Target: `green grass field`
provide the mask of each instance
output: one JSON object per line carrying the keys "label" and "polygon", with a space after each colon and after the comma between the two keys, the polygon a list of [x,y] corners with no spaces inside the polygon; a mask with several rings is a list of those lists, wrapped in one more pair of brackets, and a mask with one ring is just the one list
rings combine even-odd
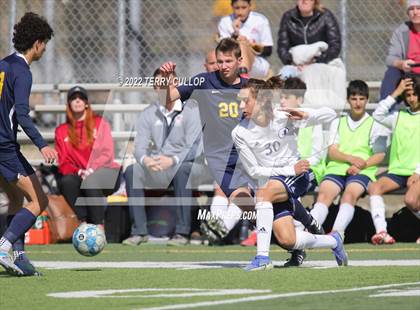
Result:
{"label": "green grass field", "polygon": [[271,257],[278,268],[270,271],[246,273],[240,268],[255,255],[255,248],[244,248],[237,246],[216,247],[190,246],[179,248],[148,244],[134,247],[110,244],[99,256],[91,258],[82,257],[74,251],[70,244],[27,247],[30,256],[43,273],[43,277],[14,278],[0,270],[0,309],[183,309],[187,308],[208,309],[382,309],[420,309],[420,245],[399,243],[391,246],[374,246],[366,244],[346,245],[350,260],[350,267],[336,268],[333,256],[329,250],[316,250],[308,251],[307,261],[303,267],[286,269],[279,267],[289,255],[285,251],[273,245]]}

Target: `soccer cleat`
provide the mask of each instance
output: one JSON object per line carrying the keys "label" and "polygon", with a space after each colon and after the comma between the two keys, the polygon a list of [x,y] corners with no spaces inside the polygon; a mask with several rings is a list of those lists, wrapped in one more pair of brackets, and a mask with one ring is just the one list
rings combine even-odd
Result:
{"label": "soccer cleat", "polygon": [[249,235],[249,237],[244,240],[239,244],[242,246],[256,246],[257,242],[257,233],[258,232],[254,231]]}
{"label": "soccer cleat", "polygon": [[203,222],[200,224],[200,228],[203,234],[207,237],[209,245],[222,245],[223,243],[223,242],[222,238],[209,228],[208,224],[206,222]]}
{"label": "soccer cleat", "polygon": [[23,271],[17,266],[14,263],[11,256],[6,252],[0,251],[0,265],[10,274],[16,276],[20,276],[24,275]]}
{"label": "soccer cleat", "polygon": [[304,261],[306,257],[306,252],[303,250],[292,250],[291,252],[291,256],[286,262],[284,265],[284,267],[297,267],[303,264]]}
{"label": "soccer cleat", "polygon": [[273,265],[269,257],[268,256],[264,256],[258,255],[251,261],[252,262],[243,269],[246,271],[260,271],[273,269]]}
{"label": "soccer cleat", "polygon": [[38,272],[33,265],[29,260],[25,254],[20,254],[19,256],[15,258],[14,263],[23,273],[22,275],[25,276],[42,276],[42,273]]}
{"label": "soccer cleat", "polygon": [[380,231],[382,232],[377,233],[371,237],[371,242],[376,245],[387,244],[393,244],[396,242],[394,238],[391,236],[385,231]]}
{"label": "soccer cleat", "polygon": [[313,233],[311,234],[324,235],[325,233],[325,232],[321,224],[317,222],[315,218],[312,217],[312,219],[311,223],[307,228],[308,232]]}
{"label": "soccer cleat", "polygon": [[229,231],[226,227],[222,219],[216,216],[212,215],[212,217],[211,215],[207,221],[206,221],[209,228],[214,232],[222,239],[226,237],[228,235]]}
{"label": "soccer cleat", "polygon": [[342,239],[340,235],[337,231],[334,231],[329,234],[337,241],[337,246],[334,248],[332,250],[335,257],[338,265],[341,266],[347,266],[348,264],[348,257],[346,253],[344,248]]}

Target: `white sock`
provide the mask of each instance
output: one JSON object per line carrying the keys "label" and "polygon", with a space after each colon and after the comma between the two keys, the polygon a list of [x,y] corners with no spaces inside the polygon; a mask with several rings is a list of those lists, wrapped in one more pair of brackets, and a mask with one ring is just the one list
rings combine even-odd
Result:
{"label": "white sock", "polygon": [[351,205],[347,203],[344,203],[340,205],[338,214],[334,223],[333,228],[332,230],[335,231],[339,232],[343,240],[344,240],[344,234],[345,230],[353,218],[355,210],[354,206]]}
{"label": "white sock", "polygon": [[385,206],[384,201],[382,197],[378,195],[373,195],[371,196],[370,197],[370,205],[372,218],[375,226],[376,232],[377,233],[384,231],[387,231],[387,224],[385,218]]}
{"label": "white sock", "polygon": [[303,224],[299,221],[295,220],[293,220],[296,231],[297,230],[303,231],[305,228]]}
{"label": "white sock", "polygon": [[293,248],[293,249],[297,249],[302,250],[308,248],[334,248],[337,246],[337,242],[333,236],[329,235],[314,235],[308,232],[296,230],[296,242]]}
{"label": "white sock", "polygon": [[256,218],[257,240],[257,255],[269,256],[269,254],[271,239],[273,219],[274,218],[273,207],[271,202],[258,202],[255,207],[256,213]]}
{"label": "white sock", "polygon": [[321,225],[324,223],[326,218],[327,218],[328,212],[328,208],[324,203],[318,202],[316,202],[312,210],[310,211],[311,215],[315,218],[317,222]]}
{"label": "white sock", "polygon": [[222,196],[214,196],[212,200],[212,203],[210,207],[210,212],[214,215],[218,217],[223,219],[225,214],[227,211],[229,202],[227,198]]}
{"label": "white sock", "polygon": [[234,203],[230,203],[223,219],[224,223],[226,227],[229,231],[238,223],[242,214],[242,210],[236,205]]}
{"label": "white sock", "polygon": [[0,240],[0,251],[5,252],[9,252],[12,246],[12,245],[9,241],[9,240],[3,237]]}

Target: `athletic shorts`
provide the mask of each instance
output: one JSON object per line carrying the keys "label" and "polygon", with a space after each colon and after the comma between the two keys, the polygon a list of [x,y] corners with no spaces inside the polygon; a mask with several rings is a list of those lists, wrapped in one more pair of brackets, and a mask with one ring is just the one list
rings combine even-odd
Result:
{"label": "athletic shorts", "polygon": [[[313,177],[311,181],[309,182],[307,192],[311,192],[315,191],[319,184],[318,183],[316,177]],[[310,173],[313,173],[312,170],[309,170]]]}
{"label": "athletic shorts", "polygon": [[294,199],[288,199],[290,200],[284,202],[278,203],[273,203],[273,213],[274,215],[273,222],[278,219],[286,216],[290,216],[294,217]]}
{"label": "athletic shorts", "polygon": [[396,183],[401,187],[399,188],[405,188],[407,187],[407,183],[409,176],[403,176],[395,174],[390,173],[386,173],[386,174],[380,176],[379,178],[386,177],[390,179]]}
{"label": "athletic shorts", "polygon": [[367,191],[369,185],[371,181],[371,179],[367,176],[359,174],[357,175],[349,175],[343,176],[331,174],[326,174],[322,181],[327,180],[332,181],[340,187],[341,191],[344,191],[345,187],[349,184],[352,183],[358,183]]}
{"label": "athletic shorts", "polygon": [[0,161],[0,175],[8,182],[12,182],[18,180],[22,176],[28,176],[33,174],[34,172],[33,168],[21,153],[17,151],[17,156],[13,158],[4,161]]}
{"label": "athletic shorts", "polygon": [[295,176],[288,176],[290,177],[282,176],[273,176],[269,178],[272,180],[276,180],[280,181],[284,185],[289,196],[289,198],[294,198],[296,199],[305,195],[308,190],[309,184],[315,177],[311,170],[302,174]]}

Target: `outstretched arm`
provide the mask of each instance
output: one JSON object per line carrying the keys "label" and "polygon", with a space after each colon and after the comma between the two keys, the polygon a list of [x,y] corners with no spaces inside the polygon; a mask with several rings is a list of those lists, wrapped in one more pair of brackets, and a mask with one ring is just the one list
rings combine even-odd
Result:
{"label": "outstretched arm", "polygon": [[173,77],[176,76],[175,72],[176,64],[172,62],[165,62],[160,68],[161,73],[164,77],[168,78],[169,84],[167,88],[167,100],[170,102],[180,99],[180,94],[176,86],[173,82]]}

